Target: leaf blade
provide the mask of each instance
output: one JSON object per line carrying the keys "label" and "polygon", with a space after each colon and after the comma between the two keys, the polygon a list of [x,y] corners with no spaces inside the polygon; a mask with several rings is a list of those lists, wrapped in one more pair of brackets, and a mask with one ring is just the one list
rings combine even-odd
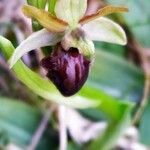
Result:
{"label": "leaf blade", "polygon": [[122,109],[122,112],[119,118],[115,121],[111,121],[107,128],[102,136],[100,136],[93,142],[89,145],[88,150],[105,150],[112,149],[115,145],[117,141],[117,140],[125,131],[130,125],[131,123],[131,116],[132,106],[130,105],[123,105],[119,107],[121,108],[119,109]]}

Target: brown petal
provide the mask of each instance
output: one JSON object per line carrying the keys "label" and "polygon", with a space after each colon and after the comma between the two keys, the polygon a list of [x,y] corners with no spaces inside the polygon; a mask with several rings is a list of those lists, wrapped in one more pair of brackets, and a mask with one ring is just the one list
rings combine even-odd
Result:
{"label": "brown petal", "polygon": [[111,6],[107,6],[101,9],[96,13],[88,16],[83,17],[79,22],[81,25],[82,23],[82,25],[87,23],[98,18],[102,16],[105,16],[113,13],[126,12],[128,11],[128,8],[124,7],[117,7]]}
{"label": "brown petal", "polygon": [[61,32],[65,31],[68,26],[68,23],[61,20],[53,16],[48,12],[44,10],[40,9],[37,8],[32,6],[26,5],[24,6],[23,6],[22,10],[25,15],[30,18],[35,19],[40,23],[43,27],[52,32]]}

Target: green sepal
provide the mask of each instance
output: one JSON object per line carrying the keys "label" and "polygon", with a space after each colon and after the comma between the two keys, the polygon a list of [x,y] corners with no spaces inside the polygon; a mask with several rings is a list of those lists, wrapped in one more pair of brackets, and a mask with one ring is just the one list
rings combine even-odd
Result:
{"label": "green sepal", "polygon": [[54,16],[56,16],[55,12],[55,8],[56,2],[58,0],[49,0],[48,5],[48,9],[50,13]]}

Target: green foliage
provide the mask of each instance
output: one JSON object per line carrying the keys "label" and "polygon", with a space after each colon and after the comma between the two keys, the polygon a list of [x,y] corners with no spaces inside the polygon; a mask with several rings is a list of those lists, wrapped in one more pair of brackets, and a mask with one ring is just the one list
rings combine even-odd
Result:
{"label": "green foliage", "polygon": [[[0,97],[0,104],[1,102],[0,111],[0,144],[4,145],[8,143],[9,142],[13,143],[17,145],[26,148],[24,147],[31,143],[30,142],[33,135],[33,134],[38,127],[41,120],[42,114],[40,110],[36,107],[34,106],[30,106],[22,102],[17,101],[13,99],[3,98],[5,97]],[[51,138],[54,139],[55,137],[54,135],[50,134],[49,129],[48,127],[47,129],[43,136],[38,145],[37,150],[42,150],[44,147],[44,150],[47,150],[51,148],[52,147],[57,147],[56,140],[56,143],[53,139],[51,143]],[[3,137],[2,135],[3,132]]]}
{"label": "green foliage", "polygon": [[149,39],[150,31],[150,16],[149,1],[147,0],[144,1],[140,0],[127,0],[129,1],[121,0],[106,0],[110,3],[116,5],[120,5],[127,6],[129,8],[129,12],[128,13],[124,15],[126,22],[130,28],[134,35],[139,41],[142,45],[146,47],[150,47],[150,37]]}
{"label": "green foliage", "polygon": [[127,62],[124,58],[119,57],[115,55],[104,51],[105,49],[102,50],[97,50],[96,53],[95,63],[93,65],[90,76],[88,81],[88,85],[89,84],[97,88],[102,90],[111,95],[114,97],[119,98],[122,100],[126,100],[130,101],[138,102],[140,98],[142,95],[142,91],[144,83],[144,76],[142,70],[137,67],[131,63]]}
{"label": "green foliage", "polygon": [[150,25],[150,16],[149,3],[148,1],[144,1],[144,2],[141,0],[135,0],[131,1],[132,0],[128,1],[127,6],[129,7],[130,11],[125,17],[126,21],[127,19],[128,24],[130,27],[130,28],[134,34],[135,36],[140,42],[143,46],[150,47],[150,39],[148,38],[150,34],[150,29],[149,31]]}
{"label": "green foliage", "polygon": [[[8,131],[9,136],[14,138],[12,140],[16,143],[17,141],[18,145],[20,143],[26,144],[29,143],[32,136],[36,128],[36,127],[40,121],[41,115],[39,111],[35,108],[29,107],[17,101],[11,100],[4,98],[1,97],[0,100],[1,104],[0,111],[0,128],[2,129],[6,129],[7,133]],[[12,139],[10,137],[10,140]],[[28,114],[30,115],[27,115]]]}
{"label": "green foliage", "polygon": [[111,146],[115,146],[115,143],[117,139],[121,136],[123,132],[127,129],[131,122],[131,107],[124,106],[122,105],[121,111],[122,109],[122,114],[118,119],[118,121],[113,121],[109,123],[111,124],[108,124],[108,126],[104,134],[98,138],[93,142],[92,142],[88,148],[90,150],[107,150],[111,148],[113,147]]}

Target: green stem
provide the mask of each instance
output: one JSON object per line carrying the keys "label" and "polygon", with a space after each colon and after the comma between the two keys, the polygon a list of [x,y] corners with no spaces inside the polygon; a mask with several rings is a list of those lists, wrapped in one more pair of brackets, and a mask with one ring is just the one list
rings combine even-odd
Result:
{"label": "green stem", "polygon": [[120,117],[117,121],[111,120],[111,121],[107,128],[103,134],[102,136],[98,137],[95,141],[90,144],[89,149],[90,150],[108,150],[112,148],[116,143],[117,139],[123,134],[126,129],[127,128],[128,128],[131,123],[131,107],[128,107],[128,105],[126,105],[123,111],[121,116]]}

